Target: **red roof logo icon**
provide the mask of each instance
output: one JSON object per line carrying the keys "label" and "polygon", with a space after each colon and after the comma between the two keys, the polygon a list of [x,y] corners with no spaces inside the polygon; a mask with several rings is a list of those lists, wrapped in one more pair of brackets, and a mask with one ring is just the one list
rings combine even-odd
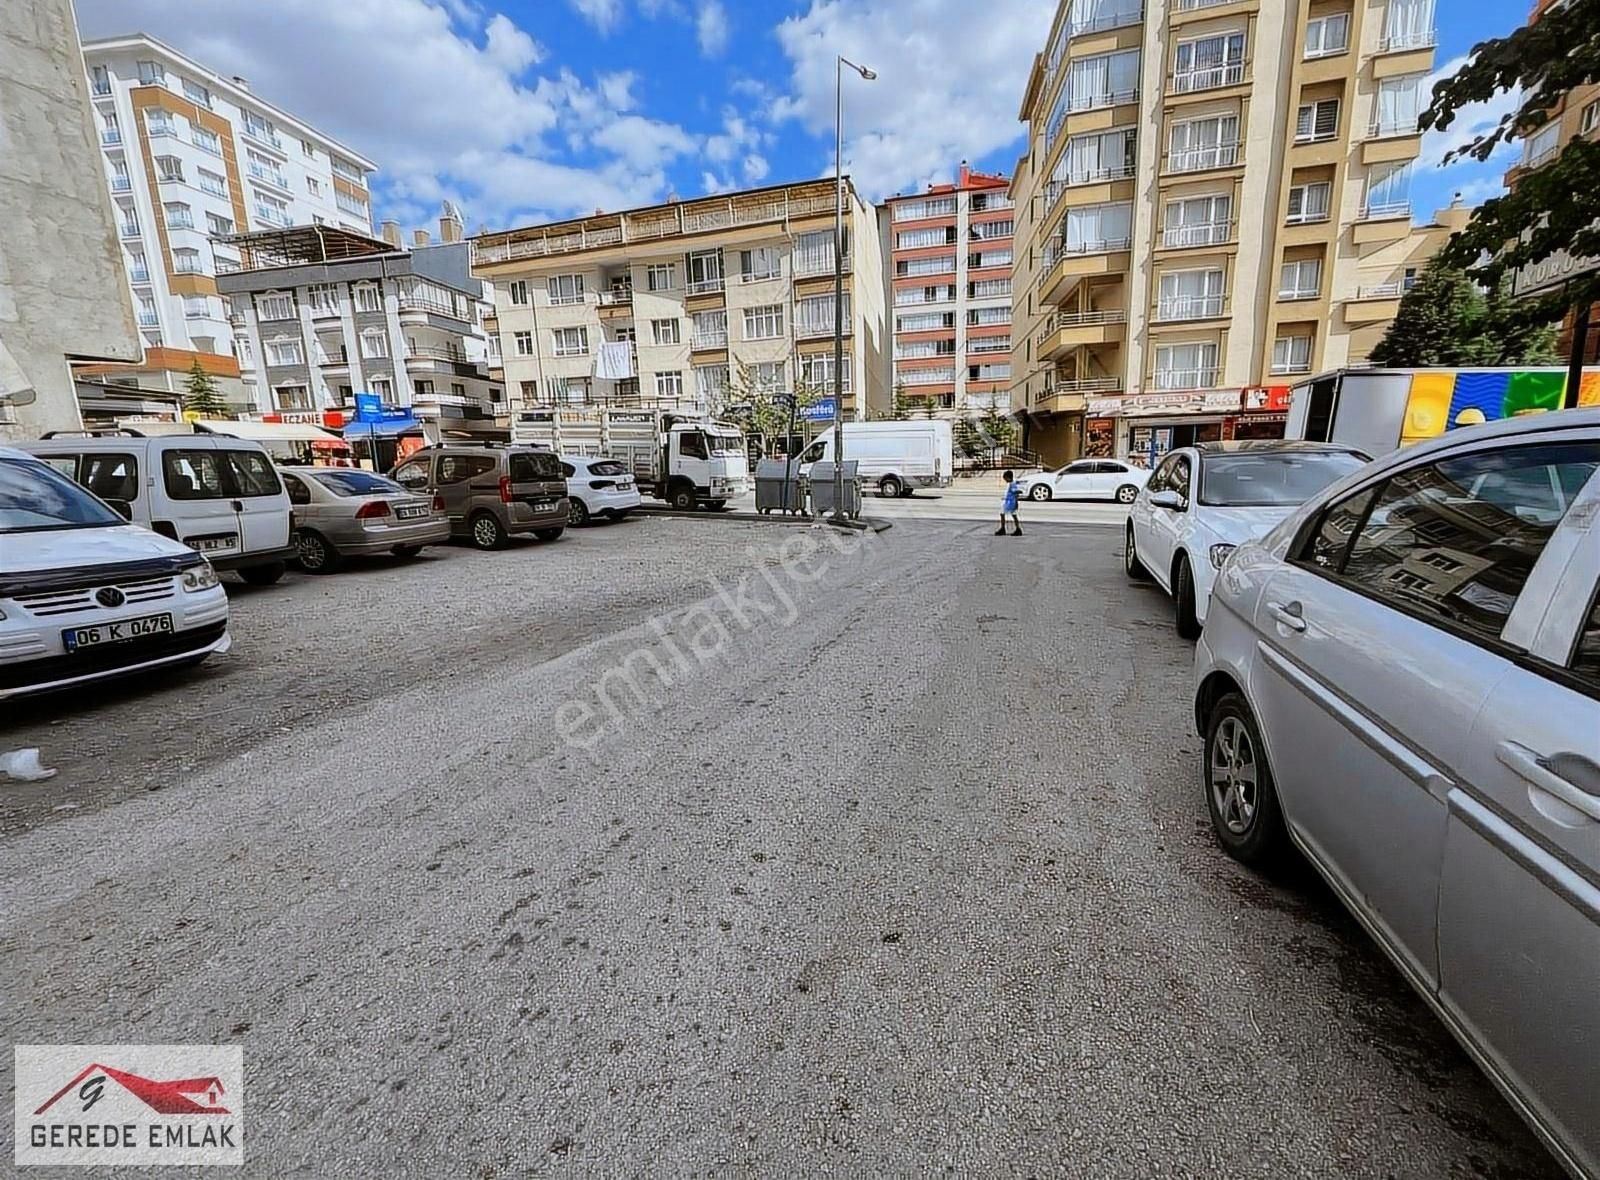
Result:
{"label": "red roof logo icon", "polygon": [[[86,1079],[98,1073],[117,1083],[156,1112],[165,1115],[228,1115],[230,1111],[218,1103],[225,1089],[222,1082],[217,1076],[159,1081],[98,1064],[90,1064],[37,1109],[35,1115],[42,1114]],[[86,1106],[94,1104],[92,1098]]]}

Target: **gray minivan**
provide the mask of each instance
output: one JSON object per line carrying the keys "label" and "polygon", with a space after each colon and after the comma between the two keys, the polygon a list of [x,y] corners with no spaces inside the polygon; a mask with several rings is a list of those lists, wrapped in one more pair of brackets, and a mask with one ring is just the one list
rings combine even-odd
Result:
{"label": "gray minivan", "polygon": [[569,503],[560,459],[554,452],[521,445],[476,445],[468,443],[428,446],[411,454],[391,471],[390,476],[408,490],[440,497],[449,520],[453,537],[469,539],[476,548],[489,550],[503,548],[512,534],[531,534],[543,542],[560,538],[568,522]]}

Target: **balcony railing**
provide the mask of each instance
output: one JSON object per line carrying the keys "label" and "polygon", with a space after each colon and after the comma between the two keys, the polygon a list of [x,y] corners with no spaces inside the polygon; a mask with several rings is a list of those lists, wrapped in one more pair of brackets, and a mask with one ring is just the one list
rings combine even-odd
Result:
{"label": "balcony railing", "polygon": [[1556,142],[1551,144],[1528,156],[1520,162],[1519,166],[1526,169],[1537,169],[1550,160],[1555,158],[1561,148]]}
{"label": "balcony railing", "polygon": [[288,182],[281,173],[252,161],[249,166],[250,175],[257,179],[273,185],[281,189],[288,189]]}
{"label": "balcony railing", "polygon": [[1399,297],[1410,288],[1401,282],[1391,282],[1359,287],[1354,298],[1359,300],[1368,299],[1386,299]]}
{"label": "balcony railing", "polygon": [[462,308],[449,302],[412,295],[402,295],[397,300],[397,308],[402,311],[417,311],[439,315],[459,320],[465,320],[466,314]]}
{"label": "balcony railing", "polygon": [[464,349],[456,346],[446,345],[411,345],[408,350],[408,358],[439,360],[461,363],[467,362],[468,358]]}
{"label": "balcony railing", "polygon": [[174,273],[179,274],[205,274],[203,267],[198,259],[185,256],[177,259],[174,266]]}
{"label": "balcony railing", "polygon": [[[832,257],[813,259],[797,255],[793,258],[793,273],[795,277],[807,277],[821,275],[832,275],[834,271],[834,261]],[[847,254],[841,259],[841,273],[850,273],[852,257]]]}
{"label": "balcony railing", "polygon": [[1067,34],[1069,39],[1092,32],[1108,30],[1125,27],[1139,23],[1145,18],[1142,7],[1134,9],[1111,13],[1069,23]]}
{"label": "balcony railing", "polygon": [[688,282],[686,286],[686,294],[693,295],[706,294],[722,292],[726,286],[723,277],[716,277]]}
{"label": "balcony railing", "polygon": [[691,348],[695,350],[706,350],[727,348],[728,338],[726,330],[721,332],[693,333],[691,337]]}
{"label": "balcony railing", "polygon": [[1127,312],[1118,308],[1083,312],[1061,312],[1049,318],[1036,337],[1036,344],[1042,347],[1050,336],[1056,332],[1068,328],[1101,326],[1126,323]]}
{"label": "balcony railing", "polygon": [[1173,174],[1237,165],[1239,142],[1233,141],[1204,147],[1174,150],[1168,154],[1168,171]]}
{"label": "balcony railing", "polygon": [[139,311],[137,314],[138,324],[142,327],[155,327],[159,326],[159,318],[157,313],[152,311]]}
{"label": "balcony railing", "polygon": [[1386,120],[1374,120],[1369,127],[1369,138],[1382,138],[1415,135],[1419,132],[1417,120],[1414,116],[1409,118]]}
{"label": "balcony railing", "polygon": [[1382,37],[1379,42],[1378,51],[1382,53],[1409,50],[1432,48],[1437,44],[1437,33],[1435,28],[1423,30],[1415,30]]}
{"label": "balcony railing", "polygon": [[112,94],[112,87],[109,81],[96,81],[92,83],[92,92],[95,97],[103,97]]}
{"label": "balcony railing", "polygon": [[969,210],[973,213],[983,213],[1013,209],[1015,205],[1015,201],[1008,197],[991,194],[983,194],[985,203],[981,206],[973,204]]}
{"label": "balcony railing", "polygon": [[168,229],[193,229],[195,224],[191,215],[179,215],[169,214],[165,220],[165,224]]}
{"label": "balcony railing", "polygon": [[110,183],[110,187],[113,192],[127,192],[131,190],[131,179],[127,176],[112,176]]}
{"label": "balcony railing", "polygon": [[810,321],[803,321],[797,317],[795,324],[795,334],[797,338],[812,338],[822,336],[833,336],[835,329],[835,321],[830,315],[826,320]]}
{"label": "balcony railing", "polygon": [[1311,368],[1310,360],[1290,360],[1285,362],[1274,362],[1270,367],[1270,373],[1278,375],[1310,372]]}
{"label": "balcony railing", "polygon": [[1212,7],[1231,2],[1231,0],[1178,0],[1176,7],[1178,11],[1188,11]]}
{"label": "balcony railing", "polygon": [[1168,322],[1207,319],[1221,316],[1224,299],[1221,294],[1215,295],[1173,297],[1158,300],[1157,318],[1158,322]]}
{"label": "balcony railing", "polygon": [[1079,98],[1069,98],[1068,111],[1077,112],[1134,103],[1137,99],[1137,89],[1128,89],[1117,91],[1109,91],[1086,95]]}
{"label": "balcony railing", "polygon": [[140,236],[140,228],[137,224],[125,223],[120,226],[120,236],[125,239],[130,238],[136,238]]}
{"label": "balcony railing", "polygon": [[169,122],[148,122],[147,127],[148,134],[151,138],[176,137],[176,130],[174,125]]}
{"label": "balcony railing", "polygon": [[[1374,220],[1407,217],[1411,215],[1412,207],[1409,200],[1402,201],[1378,202],[1369,202],[1363,207],[1362,214],[1363,219]],[[1325,215],[1318,220],[1327,219]]]}
{"label": "balcony railing", "polygon": [[1243,80],[1244,62],[1238,61],[1174,72],[1172,77],[1172,93],[1188,93],[1237,84]]}
{"label": "balcony railing", "polygon": [[1180,248],[1224,244],[1232,238],[1232,221],[1215,222],[1172,225],[1166,226],[1163,231],[1163,246],[1171,248]]}
{"label": "balcony railing", "polygon": [[1152,387],[1157,390],[1168,391],[1215,387],[1220,371],[1218,367],[1155,370],[1152,376]]}
{"label": "balcony railing", "polygon": [[279,137],[274,133],[263,128],[254,127],[247,122],[242,125],[242,132],[248,138],[280,152],[284,151],[283,146]]}
{"label": "balcony railing", "polygon": [[[599,292],[598,297],[599,306],[608,307],[630,306],[633,301],[633,292],[631,288],[616,288]],[[552,305],[556,301],[552,300]]]}
{"label": "balcony railing", "polygon": [[148,268],[144,267],[137,267],[130,270],[130,281],[137,284],[149,283],[150,279],[150,274]]}
{"label": "balcony railing", "polygon": [[1131,237],[1125,237],[1102,239],[1088,239],[1074,243],[1063,243],[1058,240],[1046,247],[1042,257],[1040,281],[1041,285],[1055,265],[1065,256],[1080,256],[1125,251],[1131,249]]}
{"label": "balcony railing", "polygon": [[1011,351],[1011,341],[1009,335],[1004,337],[985,337],[969,338],[966,351],[970,354],[984,354],[1007,353]]}
{"label": "balcony railing", "polygon": [[105,145],[118,145],[122,143],[122,137],[119,129],[104,129],[101,133],[101,142]]}
{"label": "balcony railing", "polygon": [[1107,376],[1084,378],[1067,378],[1052,374],[1047,374],[1042,385],[1042,397],[1064,395],[1115,392],[1121,390],[1123,383],[1119,377]]}

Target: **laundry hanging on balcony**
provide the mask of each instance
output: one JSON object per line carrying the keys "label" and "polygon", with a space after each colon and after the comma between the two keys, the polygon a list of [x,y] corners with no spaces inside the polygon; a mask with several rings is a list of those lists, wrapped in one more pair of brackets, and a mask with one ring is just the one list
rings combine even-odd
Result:
{"label": "laundry hanging on balcony", "polygon": [[632,343],[624,341],[605,342],[600,345],[596,361],[595,375],[598,379],[609,380],[631,379],[636,376]]}

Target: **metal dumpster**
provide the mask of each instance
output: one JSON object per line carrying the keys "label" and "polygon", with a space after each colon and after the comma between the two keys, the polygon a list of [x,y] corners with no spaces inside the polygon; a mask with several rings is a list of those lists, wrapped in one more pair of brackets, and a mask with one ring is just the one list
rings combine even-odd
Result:
{"label": "metal dumpster", "polygon": [[763,459],[757,465],[755,474],[756,507],[758,512],[765,514],[777,511],[787,514],[804,512],[804,481],[798,459],[791,460]]}
{"label": "metal dumpster", "polygon": [[[820,516],[833,514],[834,509],[834,466],[831,461],[813,463],[808,474],[813,514]],[[862,511],[862,490],[856,461],[847,459],[843,464],[843,515],[850,519],[859,519]]]}

